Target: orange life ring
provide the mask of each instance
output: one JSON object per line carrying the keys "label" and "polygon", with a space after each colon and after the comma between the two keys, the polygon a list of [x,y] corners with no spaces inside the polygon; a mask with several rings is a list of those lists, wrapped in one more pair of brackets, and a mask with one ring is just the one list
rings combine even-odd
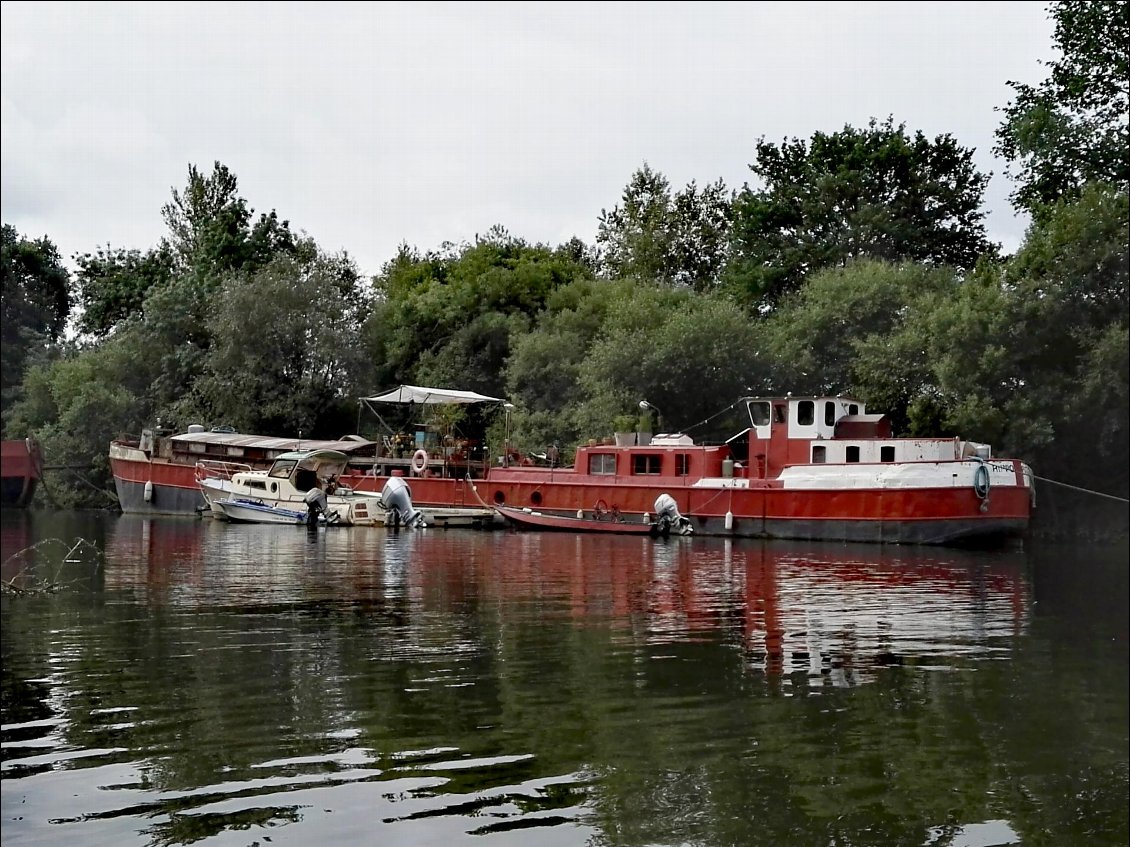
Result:
{"label": "orange life ring", "polygon": [[427,468],[429,458],[427,451],[421,448],[416,451],[412,458],[410,467],[414,474],[418,476],[423,475]]}

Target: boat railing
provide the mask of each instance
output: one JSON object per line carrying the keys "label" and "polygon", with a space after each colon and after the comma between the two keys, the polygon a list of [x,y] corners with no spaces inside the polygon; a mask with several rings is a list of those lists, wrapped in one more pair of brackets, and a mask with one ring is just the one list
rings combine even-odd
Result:
{"label": "boat railing", "polygon": [[219,460],[204,459],[196,462],[194,472],[195,479],[198,483],[206,479],[213,479],[230,480],[234,474],[253,470],[249,464]]}

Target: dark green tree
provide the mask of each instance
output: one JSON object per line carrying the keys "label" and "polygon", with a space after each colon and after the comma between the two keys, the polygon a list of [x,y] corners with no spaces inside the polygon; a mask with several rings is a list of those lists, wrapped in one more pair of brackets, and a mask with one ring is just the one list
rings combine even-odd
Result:
{"label": "dark green tree", "polygon": [[1130,204],[1126,190],[1091,183],[1083,188],[1077,200],[1057,202],[1045,210],[1007,270],[1022,310],[1015,322],[1024,328],[1024,386],[1035,402],[1050,403],[1047,413],[1055,437],[1041,444],[1035,458],[1050,476],[1126,497],[1130,472],[1130,379],[1128,373],[1130,312],[1127,291],[1130,274]]}
{"label": "dark green tree", "polygon": [[897,433],[935,435],[936,418],[927,419],[924,431],[913,422],[911,408],[935,396],[929,358],[924,354],[930,340],[923,331],[937,301],[953,297],[962,284],[953,268],[931,268],[910,263],[893,264],[873,259],[860,259],[840,268],[827,268],[813,273],[801,290],[783,300],[776,310],[763,322],[763,361],[768,367],[776,393],[847,394],[867,404],[872,410],[889,415]]}
{"label": "dark green tree", "polygon": [[77,279],[81,309],[78,328],[81,333],[97,337],[105,336],[126,318],[139,316],[147,294],[155,287],[170,282],[174,268],[174,256],[166,243],[144,253],[138,250],[100,248],[95,253],[76,256],[78,268]]}
{"label": "dark green tree", "polygon": [[105,336],[126,319],[139,318],[148,294],[164,286],[191,281],[213,291],[219,276],[232,270],[253,273],[280,253],[311,261],[317,250],[308,239],[296,238],[274,211],[260,215],[253,225],[246,201],[239,196],[236,176],[217,161],[211,174],[206,176],[191,165],[184,190],[172,190],[172,200],[161,209],[170,234],[156,247],[145,252],[107,247],[76,257],[82,311],[78,326],[80,332],[97,337]]}
{"label": "dark green tree", "polygon": [[578,417],[588,395],[580,382],[580,371],[589,350],[601,333],[610,304],[616,299],[619,288],[633,283],[579,279],[551,292],[531,331],[512,337],[510,354],[506,362],[506,395],[514,404],[512,440],[520,446],[567,445],[594,434],[591,423]]}
{"label": "dark green tree", "polygon": [[584,398],[575,418],[591,432],[610,432],[614,418],[624,414],[638,415],[638,402],[645,398],[661,410],[665,429],[684,430],[704,420],[743,395],[758,391],[764,372],[756,355],[761,346],[757,329],[741,308],[722,297],[625,281],[618,285],[602,326],[579,367],[578,379]]}
{"label": "dark green tree", "polygon": [[210,350],[189,396],[176,407],[181,426],[194,419],[231,425],[245,432],[300,432],[309,436],[338,437],[354,428],[358,382],[363,369],[363,353],[359,340],[358,308],[364,299],[360,278],[352,262],[341,257],[324,257],[306,263],[284,254],[252,275],[233,274],[224,279],[214,306],[207,315]]}
{"label": "dark green tree", "polygon": [[1009,81],[1016,98],[1003,109],[1004,121],[997,130],[995,152],[1012,163],[1019,186],[1012,197],[1016,206],[1038,216],[1043,206],[1063,197],[1075,197],[1087,181],[1102,181],[1126,189],[1130,182],[1130,60],[1127,46],[1130,42],[1130,4],[1122,0],[1073,0],[1051,4],[1049,10],[1055,22],[1054,43],[1060,55],[1049,63],[1050,75],[1038,87]]}
{"label": "dark green tree", "polygon": [[693,182],[672,196],[668,180],[645,164],[633,176],[623,192],[622,205],[601,213],[596,237],[603,275],[610,278],[629,278],[704,291],[714,287],[724,263],[730,222],[732,197],[720,180],[701,189]]}
{"label": "dark green tree", "polygon": [[31,240],[21,237],[14,227],[4,223],[0,248],[0,301],[2,305],[2,322],[0,328],[3,354],[0,360],[0,404],[3,410],[2,421],[6,432],[9,408],[22,394],[21,384],[28,366],[42,360],[62,339],[72,306],[71,280],[54,245],[47,237]]}
{"label": "dark green tree", "polygon": [[510,352],[510,335],[525,333],[553,290],[588,275],[588,268],[574,259],[570,249],[553,250],[540,245],[530,245],[496,227],[471,245],[447,246],[441,251],[422,255],[405,245],[374,282],[378,301],[362,332],[373,367],[375,387],[439,379],[457,379],[459,386],[496,396],[503,391],[505,362]]}
{"label": "dark green tree", "polygon": [[[296,253],[300,248],[286,221],[280,221],[274,211],[263,215],[252,225],[253,212],[239,195],[237,177],[217,160],[211,174],[206,176],[190,164],[187,184],[182,192],[173,188],[171,201],[162,208],[162,215],[169,231],[169,248],[175,258],[177,271],[184,273],[191,269],[209,275],[235,269],[253,271],[269,262],[278,253]],[[307,250],[305,258],[312,258]]]}
{"label": "dark green tree", "polygon": [[809,144],[795,138],[778,146],[762,140],[757,145],[757,161],[749,167],[763,182],[760,188],[744,188],[735,199],[730,261],[724,274],[725,286],[741,303],[764,310],[772,309],[785,293],[799,289],[808,275],[820,269],[844,265],[854,259],[867,257],[894,263],[908,261],[970,269],[991,246],[986,239],[981,206],[988,175],[979,174],[972,161],[972,150],[961,148],[949,134],[930,140],[920,132],[911,137],[890,118],[881,124],[873,119],[863,131],[849,126],[835,134],[816,133]]}
{"label": "dark green tree", "polygon": [[132,390],[136,370],[147,361],[126,338],[128,330],[102,344],[31,367],[24,380],[24,396],[12,409],[13,424],[23,431],[34,431],[51,463],[71,467],[66,473],[50,473],[49,486],[42,489],[56,506],[106,508],[116,505],[108,454],[109,441],[116,436],[140,431],[145,397]]}

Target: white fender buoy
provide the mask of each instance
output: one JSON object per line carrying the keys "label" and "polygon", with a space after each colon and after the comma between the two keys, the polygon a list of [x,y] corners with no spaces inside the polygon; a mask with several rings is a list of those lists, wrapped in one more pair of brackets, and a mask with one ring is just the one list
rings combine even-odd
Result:
{"label": "white fender buoy", "polygon": [[583,510],[579,509],[577,511],[577,517],[578,519],[582,519],[584,518],[584,514]]}
{"label": "white fender buoy", "polygon": [[413,456],[411,462],[411,469],[414,474],[421,476],[426,471],[428,463],[428,456],[427,451],[421,448],[416,451]]}
{"label": "white fender buoy", "polygon": [[147,481],[144,487],[143,498],[146,503],[152,502],[153,496],[153,485],[151,481]]}
{"label": "white fender buoy", "polygon": [[724,522],[725,529],[729,531],[733,529],[733,522],[734,520],[732,511],[727,511]]}

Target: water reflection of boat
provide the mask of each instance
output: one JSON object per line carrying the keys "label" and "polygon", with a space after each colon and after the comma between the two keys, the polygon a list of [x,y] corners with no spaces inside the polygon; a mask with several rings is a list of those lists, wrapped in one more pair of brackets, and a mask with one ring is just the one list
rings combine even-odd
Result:
{"label": "water reflection of boat", "polygon": [[851,685],[865,682],[887,665],[943,665],[999,657],[1027,627],[1031,603],[1024,552],[752,542],[693,536],[665,541],[637,536],[547,532],[493,533],[420,533],[361,527],[341,532],[285,532],[270,525],[246,525],[235,531],[219,522],[120,516],[107,540],[107,585],[130,589],[160,587],[180,603],[239,597],[249,603],[289,601],[311,596],[348,605],[377,597],[405,620],[488,607],[502,624],[525,614],[533,601],[545,615],[567,618],[577,626],[605,626],[642,648],[720,638],[736,645],[745,670],[772,678],[795,674],[807,684]]}
{"label": "water reflection of boat", "polygon": [[454,589],[489,597],[502,608],[534,599],[544,607],[572,617],[578,626],[593,616],[647,644],[679,644],[720,637],[739,643],[747,670],[773,679],[796,673],[805,684],[851,685],[865,682],[887,665],[944,665],[1000,656],[1027,627],[1031,601],[1023,551],[969,551],[944,548],[878,548],[868,545],[831,545],[780,542],[762,543],[698,537],[663,544],[646,538],[545,532],[508,534],[482,542],[492,545],[473,587],[465,585],[463,539],[418,538],[414,542],[407,594],[447,599],[454,609],[470,601]]}

